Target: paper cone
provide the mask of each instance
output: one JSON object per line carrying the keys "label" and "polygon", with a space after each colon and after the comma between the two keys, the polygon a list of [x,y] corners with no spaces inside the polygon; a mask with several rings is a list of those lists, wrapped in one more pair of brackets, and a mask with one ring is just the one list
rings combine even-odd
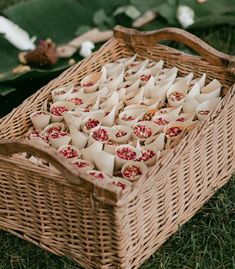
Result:
{"label": "paper cone", "polygon": [[216,108],[219,104],[221,100],[221,98],[213,98],[215,99],[207,100],[198,105],[198,106],[196,110],[197,116],[199,120],[202,120],[207,117],[207,115],[216,109]]}
{"label": "paper cone", "polygon": [[117,61],[118,63],[122,63],[126,66],[127,66],[134,62],[137,56],[137,54],[134,55],[134,56],[126,58],[121,58],[118,60]]}
{"label": "paper cone", "polygon": [[195,99],[191,99],[191,100],[184,103],[183,102],[182,108],[185,113],[195,113],[196,111],[196,109],[199,104],[199,102]]}
{"label": "paper cone", "polygon": [[91,115],[86,117],[85,117],[82,122],[81,124],[81,128],[84,133],[89,134],[90,134],[91,130],[96,127],[100,125],[102,120],[101,116]]}
{"label": "paper cone", "polygon": [[132,129],[130,127],[123,125],[116,125],[112,128],[114,131],[111,138],[114,142],[121,143],[119,144],[127,143],[132,133]]}
{"label": "paper cone", "polygon": [[80,157],[81,153],[75,146],[69,145],[64,145],[62,146],[58,149],[58,151],[59,153],[66,158],[70,160],[76,159]]}
{"label": "paper cone", "polygon": [[77,147],[79,149],[85,148],[86,145],[88,141],[88,136],[85,134],[79,131],[78,130],[74,125],[70,125],[69,128],[70,134],[72,138],[72,142],[71,140],[73,146]]}
{"label": "paper cone", "polygon": [[74,166],[75,167],[82,173],[85,173],[86,171],[93,170],[94,168],[94,164],[86,160],[80,159],[75,159],[71,161],[73,162],[72,163]]}
{"label": "paper cone", "polygon": [[204,94],[200,94],[196,96],[195,97],[196,100],[200,103],[201,103],[208,100],[208,101],[212,99],[220,97],[221,92],[221,88],[219,88],[209,93]]}
{"label": "paper cone", "polygon": [[109,153],[114,155],[115,153],[116,148],[121,145],[117,143],[112,141],[108,141],[108,142],[104,144],[104,151],[108,152]]}
{"label": "paper cone", "polygon": [[69,95],[72,91],[74,87],[74,84],[70,83],[71,84],[65,85],[65,86],[54,89],[51,93],[52,98],[53,102],[54,103],[59,101],[63,101],[66,100]]}
{"label": "paper cone", "polygon": [[[73,110],[75,105],[73,103],[65,101],[60,101],[51,105],[50,109],[51,117],[52,121],[55,122],[62,121],[63,119],[63,113],[66,112],[71,111]],[[63,111],[65,112],[62,112]]]}
{"label": "paper cone", "polygon": [[173,76],[175,80],[176,77],[178,72],[178,68],[174,67],[175,68],[167,69],[162,69],[161,72],[159,72],[155,78],[156,78],[156,83],[158,83],[165,80],[166,79],[168,79],[169,80],[171,76],[173,79]]}
{"label": "paper cone", "polygon": [[67,126],[72,125],[77,129],[78,129],[79,131],[82,120],[82,118],[78,113],[74,112],[70,112],[72,111],[63,113],[63,117],[67,125]]}
{"label": "paper cone", "polygon": [[51,117],[49,113],[45,111],[35,111],[37,112],[33,112],[30,116],[31,122],[32,120],[33,126],[36,128],[34,129],[38,129],[42,130],[43,129],[49,124],[50,120]]}
{"label": "paper cone", "polygon": [[98,141],[104,144],[105,143],[111,139],[113,130],[109,127],[103,126],[97,126],[91,130],[88,142],[88,145],[90,145],[96,141]]}
{"label": "paper cone", "polygon": [[117,189],[121,189],[122,193],[126,193],[127,192],[131,189],[132,189],[132,183],[125,179],[120,177],[113,177],[112,179],[111,177],[110,184],[114,185]]}
{"label": "paper cone", "polygon": [[102,123],[103,126],[107,126],[112,127],[114,125],[115,121],[116,110],[117,110],[116,106],[114,106],[111,111],[110,111],[108,115],[107,115],[103,118]]}
{"label": "paper cone", "polygon": [[179,117],[175,115],[172,115],[168,113],[169,114],[155,114],[153,118],[152,117],[152,122],[158,126],[158,129],[159,131],[165,129],[163,128],[171,122],[174,122]]}
{"label": "paper cone", "polygon": [[95,142],[88,147],[87,147],[83,149],[81,149],[81,153],[84,159],[89,161],[93,163],[93,156],[97,153],[101,152],[103,147],[103,144],[97,141]]}
{"label": "paper cone", "polygon": [[165,135],[162,133],[159,134],[155,136],[151,137],[145,141],[145,146],[149,146],[147,147],[153,149],[157,151],[162,151],[164,149],[165,145]]}
{"label": "paper cone", "polygon": [[62,131],[55,133],[51,133],[48,138],[51,145],[52,146],[58,149],[59,148],[64,145],[68,145],[71,139],[71,137],[67,132],[63,132]]}
{"label": "paper cone", "polygon": [[149,94],[151,98],[155,98],[159,100],[159,101],[163,101],[164,102],[166,100],[167,92],[172,85],[173,81],[168,81],[166,84],[162,85],[163,84],[158,84],[150,88],[149,89]]}
{"label": "paper cone", "polygon": [[[132,182],[137,180],[141,177],[144,177],[147,173],[148,170],[146,165],[142,162],[136,162],[130,161],[126,163],[125,163],[122,168],[121,173],[122,171],[122,176],[126,179]],[[136,168],[139,170],[137,170],[139,174],[135,174]]]}
{"label": "paper cone", "polygon": [[200,89],[204,87],[206,79],[206,75],[205,72],[202,76],[202,77],[195,79],[190,82],[189,87],[192,87],[196,84],[194,83],[198,83],[200,88]]}
{"label": "paper cone", "polygon": [[124,111],[119,114],[119,119],[118,121],[119,125],[125,125],[131,127],[135,125],[140,119],[142,119],[145,113],[145,112],[142,111],[144,110],[139,109],[133,110]]}
{"label": "paper cone", "polygon": [[157,133],[160,129],[159,126],[158,126],[152,122],[148,121],[140,121],[135,124],[133,128],[133,133],[132,135],[135,140],[144,141],[148,138],[152,136]]}
{"label": "paper cone", "polygon": [[93,158],[93,160],[98,170],[102,171],[103,172],[108,175],[113,175],[114,168],[114,164],[115,156],[107,152],[103,151],[100,152],[95,154]]}
{"label": "paper cone", "polygon": [[222,85],[221,84],[218,80],[215,79],[212,81],[207,85],[201,89],[201,93],[204,94],[208,94],[213,92],[219,89],[221,89]]}
{"label": "paper cone", "polygon": [[100,82],[102,78],[103,72],[96,72],[92,73],[83,78],[80,83],[81,85],[84,89],[86,93],[92,93],[96,91]]}
{"label": "paper cone", "polygon": [[88,170],[87,172],[86,170],[86,175],[92,180],[96,183],[95,184],[100,186],[100,187],[108,185],[110,182],[110,177],[104,173],[100,171],[96,170]]}
{"label": "paper cone", "polygon": [[120,85],[120,89],[123,88],[127,89],[126,90],[127,95],[128,94],[132,92],[134,92],[138,90],[140,85],[140,79],[135,80],[137,81],[127,81],[123,83]]}
{"label": "paper cone", "polygon": [[104,102],[100,104],[100,107],[103,109],[107,107],[114,106],[118,106],[119,102],[119,95],[117,91],[116,91],[114,92],[113,92],[109,98]]}
{"label": "paper cone", "polygon": [[112,92],[118,89],[119,87],[123,82],[124,76],[124,71],[123,69],[120,73],[115,76],[112,76],[107,79],[104,83],[100,84],[99,88],[107,87],[110,92]]}
{"label": "paper cone", "polygon": [[137,91],[139,92],[135,95],[136,96],[130,99],[126,99],[123,101],[127,104],[126,105],[136,104],[140,104],[142,102],[144,93],[144,88],[142,88]]}
{"label": "paper cone", "polygon": [[173,107],[163,108],[157,111],[156,114],[156,115],[163,114],[167,114],[173,116],[178,116],[182,108],[182,106],[178,106],[180,107],[175,107],[177,108]]}
{"label": "paper cone", "polygon": [[197,83],[196,81],[194,85],[188,93],[185,99],[185,102],[187,102],[193,99],[198,95],[200,94],[200,86],[198,82]]}
{"label": "paper cone", "polygon": [[[187,89],[188,89],[187,83],[185,79],[181,79],[179,80],[171,86],[167,92],[167,99],[170,106],[177,107],[181,105],[184,101],[186,97],[187,93]],[[181,95],[181,97],[179,97],[179,100],[176,99],[175,94]]]}
{"label": "paper cone", "polygon": [[108,79],[110,77],[114,77],[121,72],[122,72],[123,69],[124,71],[124,66],[125,68],[124,64],[120,63],[111,63],[104,65],[104,67],[107,71],[107,75]]}
{"label": "paper cone", "polygon": [[165,126],[163,131],[166,137],[171,141],[179,139],[183,137],[186,128],[185,123],[174,121],[176,122],[172,122]]}

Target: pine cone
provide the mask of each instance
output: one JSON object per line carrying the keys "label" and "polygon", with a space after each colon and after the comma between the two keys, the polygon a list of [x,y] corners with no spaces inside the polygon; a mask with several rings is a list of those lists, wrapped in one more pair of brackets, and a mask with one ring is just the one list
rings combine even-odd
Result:
{"label": "pine cone", "polygon": [[27,64],[37,66],[44,67],[48,67],[55,64],[57,62],[58,58],[56,51],[56,45],[50,40],[43,41],[45,40],[41,41],[40,42],[38,46],[37,46],[35,50],[29,52],[24,55],[25,60]]}

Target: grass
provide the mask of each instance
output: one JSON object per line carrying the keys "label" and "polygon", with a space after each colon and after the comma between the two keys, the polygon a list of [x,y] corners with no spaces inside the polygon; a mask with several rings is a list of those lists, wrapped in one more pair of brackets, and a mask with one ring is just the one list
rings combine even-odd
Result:
{"label": "grass", "polygon": [[[141,269],[235,269],[235,204],[234,200],[235,194],[235,175],[228,184],[215,194],[213,198],[186,224],[173,236],[146,262],[142,265]],[[0,231],[0,269],[72,269],[79,268],[76,264],[64,257],[59,257],[44,251],[39,248],[8,233]],[[227,53],[235,54],[235,29],[225,26],[197,31],[197,35],[201,36],[205,41],[211,44],[215,47]],[[17,0],[0,0],[0,10],[7,5]]]}

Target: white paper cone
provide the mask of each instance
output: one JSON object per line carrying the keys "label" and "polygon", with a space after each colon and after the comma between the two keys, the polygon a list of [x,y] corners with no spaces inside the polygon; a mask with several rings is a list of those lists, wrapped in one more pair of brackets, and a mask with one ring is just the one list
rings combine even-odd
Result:
{"label": "white paper cone", "polygon": [[[179,80],[171,86],[167,92],[167,96],[168,102],[170,106],[177,107],[181,105],[184,101],[186,97],[188,87],[187,84],[186,80],[184,78]],[[172,95],[176,93],[178,93],[183,95],[183,97],[179,100],[174,100],[172,99]]]}
{"label": "white paper cone", "polygon": [[103,151],[100,152],[94,155],[93,160],[98,170],[102,171],[103,172],[108,175],[113,175],[114,168],[114,164],[115,156],[107,152]]}
{"label": "white paper cone", "polygon": [[182,108],[185,113],[195,113],[196,111],[196,109],[199,104],[199,102],[195,99],[191,99],[191,100],[184,103],[183,102]]}
{"label": "white paper cone", "polygon": [[[157,133],[160,129],[159,126],[158,126],[152,122],[148,121],[140,121],[135,124],[133,128],[133,132],[132,136],[135,140],[144,141],[148,138],[152,136]],[[141,131],[140,128],[141,126],[145,127],[146,131]],[[140,132],[140,134],[137,134],[137,132]]]}
{"label": "white paper cone", "polygon": [[[78,159],[79,158],[81,154],[80,150],[74,146],[70,145],[65,145],[61,146],[58,150],[59,153],[66,158],[70,160]],[[61,152],[65,152],[63,151],[72,151],[77,155],[73,157],[71,156],[66,156]]]}
{"label": "white paper cone", "polygon": [[212,81],[207,85],[201,89],[201,93],[204,94],[212,93],[213,92],[219,89],[221,89],[222,86],[220,82],[216,79],[215,79]]}
{"label": "white paper cone", "polygon": [[72,163],[81,173],[85,173],[86,171],[93,170],[94,168],[94,164],[86,160],[80,159],[74,159],[73,161],[72,159]]}
{"label": "white paper cone", "polygon": [[125,179],[120,177],[113,177],[112,179],[111,177],[110,184],[114,185],[117,189],[121,189],[122,193],[125,193],[132,189],[132,183]]}
{"label": "white paper cone", "polygon": [[157,151],[162,151],[164,149],[165,145],[165,135],[162,133],[160,133],[160,134],[153,137],[145,141],[145,146],[148,146],[148,148],[151,148]]}
{"label": "white paper cone", "polygon": [[55,122],[62,121],[63,119],[63,113],[58,113],[60,114],[56,115],[52,112],[54,109],[54,108],[59,107],[64,107],[68,110],[64,112],[71,111],[73,110],[75,105],[73,103],[65,101],[60,101],[58,102],[57,102],[51,105],[50,109],[51,117],[52,121]]}
{"label": "white paper cone", "polygon": [[[186,128],[185,123],[179,122],[175,122],[177,121],[169,123],[167,126],[166,125],[163,131],[166,137],[171,141],[172,141],[182,138],[182,137],[184,134]],[[168,132],[173,128],[177,128],[182,131],[176,135],[170,135]]]}
{"label": "white paper cone", "polygon": [[53,103],[60,101],[62,101],[66,100],[69,95],[72,91],[74,87],[74,84],[71,83],[71,84],[66,85],[55,89],[51,92]]}
{"label": "white paper cone", "polygon": [[80,129],[81,121],[82,123],[82,118],[78,113],[78,116],[76,112],[65,112],[64,114],[63,112],[63,117],[67,125],[67,126],[72,125],[77,129],[79,130]]}
{"label": "white paper cone", "polygon": [[96,140],[93,144],[88,147],[84,149],[81,149],[81,153],[84,159],[89,161],[93,163],[93,156],[97,153],[101,152],[103,147],[103,144],[97,141]]}
{"label": "white paper cone", "polygon": [[31,122],[32,120],[33,126],[36,128],[34,129],[38,129],[42,130],[43,129],[49,124],[50,120],[51,117],[49,113],[44,111],[35,111],[37,112],[33,112],[30,116]]}
{"label": "white paper cone", "polygon": [[114,125],[115,121],[116,110],[117,110],[116,106],[114,106],[107,116],[104,117],[102,121],[102,125],[105,126],[113,127],[112,126]]}
{"label": "white paper cone", "polygon": [[49,135],[49,142],[51,145],[52,146],[58,149],[59,148],[64,145],[68,145],[71,139],[71,136],[68,134],[61,137],[55,138],[51,135],[53,134]]}
{"label": "white paper cone", "polygon": [[[121,173],[122,171],[122,176],[126,179],[132,182],[137,180],[141,177],[145,176],[146,175],[148,170],[146,165],[142,162],[135,162],[132,161],[125,163],[122,168]],[[139,168],[141,173],[140,175],[136,175],[135,177],[131,177],[131,178],[126,176],[126,173],[125,173],[128,168],[130,168],[131,167],[137,167]]]}
{"label": "white paper cone", "polygon": [[195,79],[190,82],[189,87],[193,87],[197,81],[198,85],[199,84],[200,89],[204,87],[206,79],[206,75],[205,72],[202,76],[202,77]]}
{"label": "white paper cone", "polygon": [[200,103],[201,103],[205,101],[220,97],[221,92],[221,88],[219,88],[209,93],[204,94],[200,94],[196,96],[195,97],[196,100]]}
{"label": "white paper cone", "polygon": [[101,72],[95,72],[93,73],[88,75],[82,79],[80,83],[81,85],[84,89],[86,93],[92,93],[96,91],[100,82],[103,73]]}
{"label": "white paper cone", "polygon": [[73,146],[75,146],[79,149],[85,148],[86,145],[88,140],[88,136],[85,134],[77,130],[77,129],[74,125],[70,125],[69,128],[70,134],[72,138],[72,142],[71,140]]}
{"label": "white paper cone", "polygon": [[215,99],[207,100],[198,105],[197,109],[196,110],[197,116],[199,120],[202,120],[207,117],[207,116],[210,112],[214,111],[220,102],[221,100],[221,98],[213,98]]}
{"label": "white paper cone", "polygon": [[[119,144],[127,143],[132,133],[132,129],[130,127],[123,125],[116,125],[112,128],[114,131],[111,138],[114,142],[121,143]],[[124,134],[123,136],[121,135]]]}
{"label": "white paper cone", "polygon": [[136,104],[140,104],[142,102],[144,93],[144,88],[141,88],[138,93],[137,93],[135,97],[132,98],[127,100],[126,98],[125,100],[126,105]]}

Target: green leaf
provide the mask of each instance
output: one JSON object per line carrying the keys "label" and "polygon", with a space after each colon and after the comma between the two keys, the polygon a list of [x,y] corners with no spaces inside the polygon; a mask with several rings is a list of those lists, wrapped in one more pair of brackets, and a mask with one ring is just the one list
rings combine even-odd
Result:
{"label": "green leaf", "polygon": [[156,8],[157,13],[158,13],[164,18],[165,18],[170,25],[179,26],[178,21],[176,17],[176,11],[178,6],[177,6],[176,2],[171,3],[173,4],[166,3],[162,4],[157,7]]}
{"label": "green leaf", "polygon": [[165,0],[130,0],[130,4],[134,6],[139,10],[141,11],[141,13],[145,12],[149,10],[154,10],[160,5],[165,3],[167,1]]}
{"label": "green leaf", "polygon": [[130,5],[128,6],[127,7],[125,11],[125,14],[129,17],[134,20],[135,19],[141,15],[140,11],[135,7]]}
{"label": "green leaf", "polygon": [[16,89],[12,87],[3,85],[0,85],[0,96],[6,96],[6,95],[11,93],[15,91]]}
{"label": "green leaf", "polygon": [[99,27],[107,26],[111,27],[110,28],[114,26],[114,24],[115,24],[113,19],[110,15],[110,18],[106,13],[104,9],[100,9],[98,10],[94,13],[93,20],[94,24]]}

